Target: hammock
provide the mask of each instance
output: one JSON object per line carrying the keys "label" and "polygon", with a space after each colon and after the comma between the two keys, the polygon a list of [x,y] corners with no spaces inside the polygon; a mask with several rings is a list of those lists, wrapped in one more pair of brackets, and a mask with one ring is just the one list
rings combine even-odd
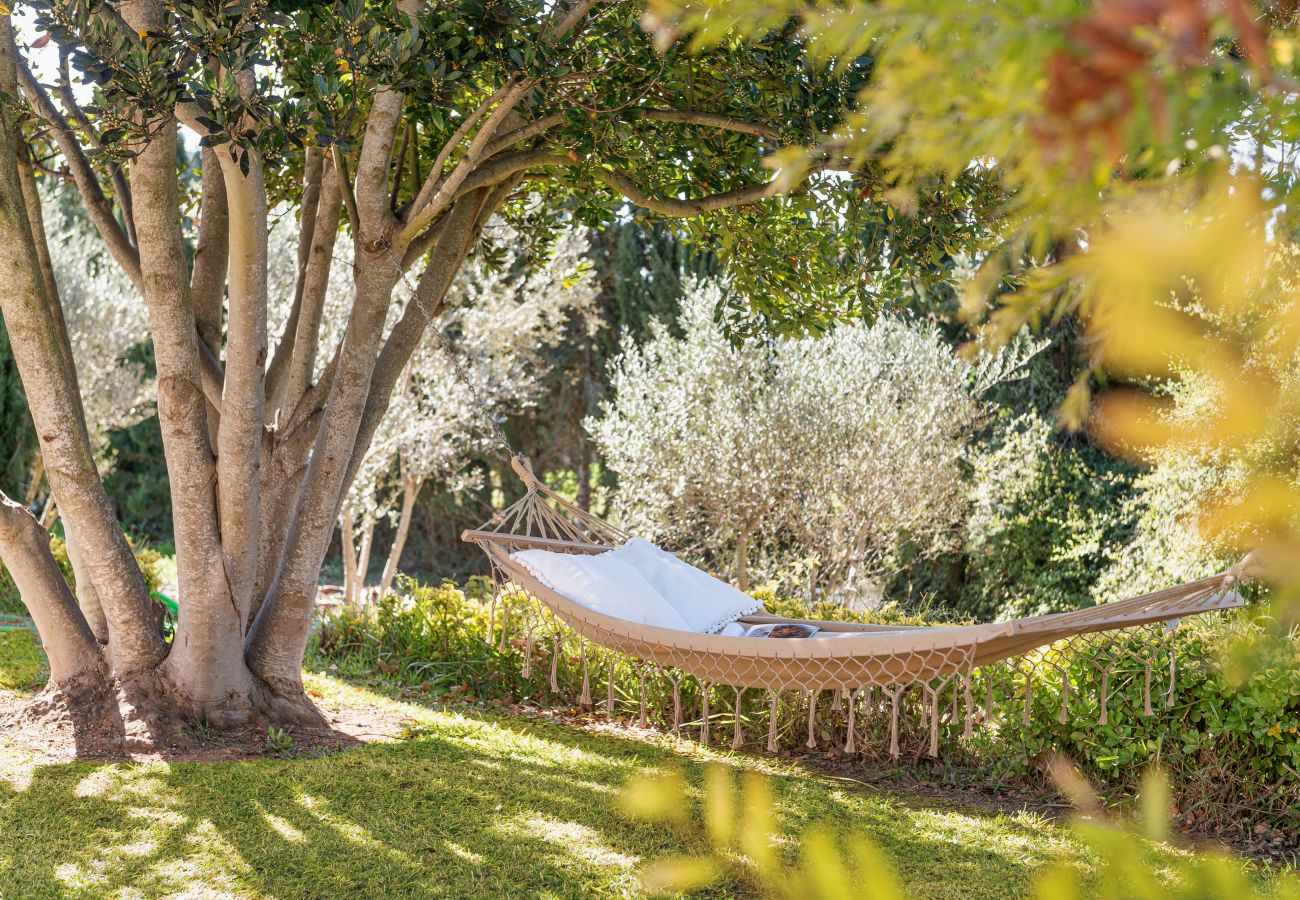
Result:
{"label": "hammock", "polygon": [[580,636],[611,651],[689,674],[703,683],[782,691],[795,689],[813,692],[911,684],[949,676],[1017,656],[1077,635],[1125,629],[1156,622],[1176,622],[1184,616],[1239,607],[1244,603],[1236,586],[1249,575],[1249,557],[1224,573],[1137,597],[1070,612],[986,624],[938,627],[859,624],[803,620],[760,614],[740,617],[741,624],[794,623],[815,625],[822,632],[836,633],[835,639],[766,639],[698,633],[636,623],[593,611],[545,585],[511,553],[531,548],[571,554],[600,554],[624,544],[630,535],[568,502],[537,480],[528,461],[515,455],[510,463],[527,487],[524,497],[480,527],[463,533],[461,538],[479,545],[503,580],[515,583],[538,600]]}

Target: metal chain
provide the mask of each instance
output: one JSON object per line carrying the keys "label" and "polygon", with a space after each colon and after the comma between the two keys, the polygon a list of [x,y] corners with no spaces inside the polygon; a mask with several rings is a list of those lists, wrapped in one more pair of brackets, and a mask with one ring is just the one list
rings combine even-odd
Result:
{"label": "metal chain", "polygon": [[[452,365],[455,374],[469,392],[472,402],[477,408],[485,422],[489,425],[492,435],[505,450],[509,463],[518,455],[497,418],[493,413],[472,379],[453,343],[430,321],[428,328]],[[416,288],[410,281],[392,252],[390,245],[385,242],[384,250],[393,265],[395,270],[411,295],[411,302],[416,302]]]}

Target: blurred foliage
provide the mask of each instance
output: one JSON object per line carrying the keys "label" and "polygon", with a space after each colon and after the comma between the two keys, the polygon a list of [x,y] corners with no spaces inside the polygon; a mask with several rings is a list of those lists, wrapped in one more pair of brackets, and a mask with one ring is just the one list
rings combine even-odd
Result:
{"label": "blurred foliage", "polygon": [[799,865],[790,865],[782,846],[787,840],[780,826],[772,790],[766,776],[752,771],[743,773],[739,791],[732,767],[714,763],[705,769],[698,814],[685,778],[681,771],[635,778],[627,784],[619,800],[626,815],[690,833],[713,851],[707,855],[665,857],[648,862],[641,868],[641,887],[652,893],[694,893],[726,879],[762,896],[818,900],[848,900],[855,897],[890,900],[904,896],[888,857],[865,835],[841,836],[815,826],[799,837]]}
{"label": "blurred foliage", "polygon": [[[742,884],[755,895],[806,900],[894,900],[905,895],[888,856],[867,834],[839,834],[824,825],[813,825],[792,836],[782,828],[768,778],[756,772],[745,772],[738,791],[733,768],[716,763],[707,768],[698,790],[680,771],[634,778],[625,787],[620,801],[626,815],[690,834],[713,848],[710,854],[654,858],[641,866],[641,887],[654,894],[695,893],[726,879]],[[1097,859],[1096,871],[1081,871],[1077,864],[1059,863],[1040,874],[1033,896],[1039,900],[1074,900],[1083,896],[1103,900],[1289,900],[1300,895],[1300,879],[1287,871],[1263,879],[1240,861],[1214,851],[1161,856],[1159,866],[1154,865],[1158,843],[1166,841],[1169,834],[1168,785],[1155,770],[1144,780],[1138,821],[1131,825],[1103,815],[1085,782],[1063,766],[1057,766],[1058,778],[1088,815],[1078,817],[1070,827]]]}

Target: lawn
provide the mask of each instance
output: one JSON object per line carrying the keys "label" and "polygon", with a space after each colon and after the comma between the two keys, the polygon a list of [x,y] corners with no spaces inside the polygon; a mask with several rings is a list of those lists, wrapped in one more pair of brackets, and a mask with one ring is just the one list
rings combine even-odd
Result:
{"label": "lawn", "polygon": [[[321,675],[310,678],[324,705],[371,702],[410,718],[402,738],[329,754],[202,763],[137,762],[43,764],[0,736],[0,896],[327,896],[570,897],[639,895],[637,864],[666,853],[701,851],[692,838],[663,826],[630,821],[616,810],[615,799],[629,776],[682,765],[693,778],[706,760],[762,769],[772,774],[783,830],[790,835],[815,822],[871,834],[891,856],[910,898],[1022,897],[1046,862],[1064,858],[1090,869],[1089,855],[1067,830],[1029,813],[1010,815],[924,801],[805,771],[792,764],[741,756],[664,738],[637,740],[484,711],[454,711],[397,702]],[[0,640],[0,653],[30,665],[29,631],[20,639]],[[745,892],[734,883],[715,890],[719,896]]]}

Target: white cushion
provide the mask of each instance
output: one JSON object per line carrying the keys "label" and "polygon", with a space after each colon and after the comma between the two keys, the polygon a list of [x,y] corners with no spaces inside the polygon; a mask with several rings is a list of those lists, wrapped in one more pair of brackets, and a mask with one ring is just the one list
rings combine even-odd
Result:
{"label": "white cushion", "polygon": [[643,539],[633,538],[622,546],[602,556],[615,557],[629,564],[677,611],[689,630],[704,633],[716,633],[740,617],[762,611],[761,603],[748,595],[694,567]]}
{"label": "white cushion", "polygon": [[681,630],[692,630],[680,614],[628,563],[615,557],[613,551],[594,555],[573,554],[532,549],[512,553],[512,558],[520,562],[546,587],[593,611],[633,622]]}

